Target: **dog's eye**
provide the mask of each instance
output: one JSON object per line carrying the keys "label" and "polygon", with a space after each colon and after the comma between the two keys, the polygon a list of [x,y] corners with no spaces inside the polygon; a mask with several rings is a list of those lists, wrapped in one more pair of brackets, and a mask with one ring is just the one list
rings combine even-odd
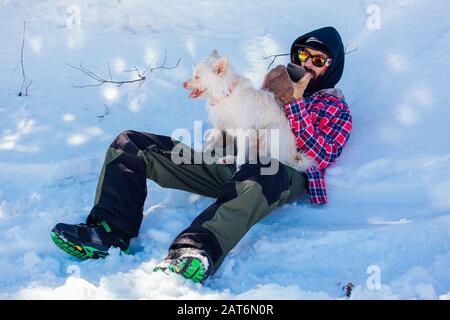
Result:
{"label": "dog's eye", "polygon": [[194,80],[198,81],[200,78],[197,74],[194,78]]}

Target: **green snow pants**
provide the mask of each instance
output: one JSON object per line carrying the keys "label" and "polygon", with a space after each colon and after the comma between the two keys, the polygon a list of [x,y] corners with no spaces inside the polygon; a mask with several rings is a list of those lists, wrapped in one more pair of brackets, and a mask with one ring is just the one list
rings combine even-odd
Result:
{"label": "green snow pants", "polygon": [[[213,263],[213,273],[218,269],[226,255],[231,251],[252,226],[265,217],[274,209],[284,204],[295,201],[306,192],[307,179],[305,174],[280,163],[277,171],[271,175],[261,174],[262,164],[243,164],[237,172],[235,165],[207,164],[175,164],[171,156],[174,148],[179,142],[173,141],[170,137],[135,131],[125,131],[118,135],[107,150],[96,191],[95,203],[87,220],[88,222],[103,219],[132,237],[138,235],[143,216],[144,203],[147,195],[146,179],[151,179],[162,187],[182,190],[217,199],[214,203],[207,208],[183,231],[174,240],[169,249],[176,249],[182,247],[194,247],[205,251]],[[202,155],[183,145],[184,151],[188,150],[192,159]]]}

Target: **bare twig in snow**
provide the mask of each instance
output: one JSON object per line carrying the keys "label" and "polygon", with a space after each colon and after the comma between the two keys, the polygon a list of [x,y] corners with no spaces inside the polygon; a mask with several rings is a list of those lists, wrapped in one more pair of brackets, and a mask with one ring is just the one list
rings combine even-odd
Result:
{"label": "bare twig in snow", "polygon": [[109,116],[109,109],[107,105],[105,103],[104,105],[105,109],[105,113],[103,115],[99,115],[97,116],[100,120],[100,121],[104,119],[108,114]]}
{"label": "bare twig in snow", "polygon": [[358,47],[356,47],[353,49],[349,51],[348,50],[348,43],[345,47],[345,55],[346,55],[350,54],[358,50]]}
{"label": "bare twig in snow", "polygon": [[107,61],[108,68],[110,79],[110,81],[114,81],[112,79],[111,69],[110,68],[109,61]]}
{"label": "bare twig in snow", "polygon": [[265,59],[273,58],[272,62],[269,65],[267,69],[267,73],[269,72],[270,68],[274,63],[276,59],[277,58],[281,56],[288,56],[291,54],[287,53],[285,54],[280,54],[272,55],[264,57],[262,58]]}
{"label": "bare twig in snow", "polygon": [[26,23],[24,20],[23,29],[23,35],[21,52],[21,56],[20,61],[15,69],[17,69],[20,64],[21,68],[22,74],[23,79],[21,89],[19,93],[18,92],[18,96],[27,96],[28,94],[28,89],[31,85],[32,83],[31,79],[27,84],[27,80],[24,65],[24,55],[25,37],[25,33]]}
{"label": "bare twig in snow", "polygon": [[73,85],[73,87],[80,88],[99,86],[101,86],[106,83],[107,84],[113,84],[119,87],[125,84],[129,84],[139,82],[146,80],[146,75],[145,75],[148,71],[152,72],[159,69],[172,69],[177,68],[182,58],[179,58],[177,62],[174,66],[170,67],[165,66],[167,58],[167,51],[163,62],[160,66],[152,68],[151,66],[154,62],[154,58],[150,65],[142,72],[136,67],[131,70],[123,70],[126,72],[136,72],[137,78],[129,80],[124,80],[116,81],[118,80],[113,80],[110,67],[109,62],[107,62],[109,75],[109,80],[106,79],[94,73],[81,65],[77,67],[67,63],[65,64],[75,69],[80,71],[99,83],[88,85]]}

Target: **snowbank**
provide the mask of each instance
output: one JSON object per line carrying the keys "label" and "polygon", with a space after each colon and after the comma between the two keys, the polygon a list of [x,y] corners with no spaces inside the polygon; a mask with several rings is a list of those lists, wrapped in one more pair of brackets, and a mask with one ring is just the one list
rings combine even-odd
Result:
{"label": "snowbank", "polygon": [[[177,299],[343,299],[342,287],[351,281],[355,286],[352,299],[450,299],[450,141],[447,130],[450,113],[447,89],[450,71],[447,61],[450,42],[449,2],[440,0],[431,5],[425,0],[377,1],[381,12],[381,30],[371,30],[367,25],[369,1],[224,1],[195,2],[172,1],[170,5],[155,1],[75,1],[4,1],[0,2],[0,245],[0,298],[33,299],[37,298],[72,299]],[[261,59],[267,55],[287,52],[293,39],[303,33],[324,25],[333,25],[340,31],[350,52],[341,84],[353,114],[354,131],[340,160],[327,174],[330,205],[316,208],[304,202],[285,206],[254,227],[229,256],[216,276],[204,288],[179,278],[151,272],[152,268],[164,255],[171,240],[212,200],[179,192],[164,190],[150,182],[144,221],[140,236],[132,242],[132,256],[123,256],[114,251],[107,260],[79,262],[67,256],[52,244],[49,231],[56,222],[76,223],[84,220],[92,205],[97,179],[106,148],[119,132],[130,129],[166,134],[177,128],[192,129],[195,120],[205,119],[204,103],[190,100],[180,84],[189,77],[193,65],[214,48],[227,55],[235,69],[259,84],[270,61]],[[114,79],[129,79],[134,74],[123,70],[137,68],[143,71],[152,60],[155,66],[162,63],[167,50],[167,66],[182,58],[180,65],[174,70],[154,70],[144,83],[119,87],[103,86],[79,89],[71,85],[93,84],[88,77],[65,64],[81,65],[105,77],[109,77],[108,62]],[[22,82],[20,69],[13,70],[19,61],[24,19],[26,23],[25,69],[32,83],[27,97],[17,97]]]}

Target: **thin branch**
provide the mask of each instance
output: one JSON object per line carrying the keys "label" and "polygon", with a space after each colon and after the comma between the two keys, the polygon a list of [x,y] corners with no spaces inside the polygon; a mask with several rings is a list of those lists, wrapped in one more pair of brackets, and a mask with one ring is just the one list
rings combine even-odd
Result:
{"label": "thin branch", "polygon": [[146,79],[145,77],[139,76],[138,79],[128,80],[117,81],[111,80],[107,80],[101,77],[96,74],[85,68],[80,64],[80,67],[78,67],[65,63],[69,66],[82,72],[99,83],[95,84],[85,85],[73,85],[73,87],[78,88],[92,87],[96,86],[100,86],[106,83],[112,84],[116,85],[120,87],[124,84],[128,84],[137,82],[142,81]]}
{"label": "thin branch", "polygon": [[153,63],[156,59],[156,57],[154,57],[151,62],[148,66],[144,71],[143,74],[144,74],[148,71],[151,66],[152,64],[153,66]]}
{"label": "thin branch", "polygon": [[117,81],[113,79],[109,63],[107,60],[108,71],[109,73],[109,80],[106,79],[94,73],[81,65],[77,67],[67,63],[65,64],[70,67],[80,71],[86,75],[90,78],[98,82],[99,83],[87,85],[71,85],[76,88],[96,87],[101,86],[106,83],[107,84],[113,84],[119,87],[125,84],[129,84],[139,82],[146,80],[146,76],[145,75],[148,71],[152,72],[158,69],[172,69],[177,68],[182,58],[179,58],[175,66],[169,67],[165,66],[167,58],[167,50],[165,56],[163,63],[160,66],[152,68],[151,67],[155,59],[153,59],[150,65],[141,73],[139,69],[135,66],[133,70],[124,70],[124,72],[136,72],[137,78],[129,80],[125,80]]}
{"label": "thin branch", "polygon": [[151,73],[152,72],[155,70],[162,69],[172,69],[177,68],[181,60],[181,58],[180,57],[175,65],[176,66],[168,67],[165,66],[167,58],[167,50],[165,50],[165,54],[163,62],[159,67],[151,68],[150,67],[153,63],[155,59],[155,57],[152,61],[152,62],[143,73],[143,76],[149,69]]}
{"label": "thin branch", "polygon": [[107,105],[105,103],[104,105],[105,109],[105,113],[102,115],[97,115],[97,116],[100,120],[101,122],[108,114],[109,116],[109,109]]}
{"label": "thin branch", "polygon": [[345,55],[346,55],[350,54],[358,50],[359,47],[355,47],[355,48],[349,51],[348,50],[348,43],[345,47]]}
{"label": "thin branch", "polygon": [[114,81],[112,79],[111,69],[110,68],[109,61],[107,61],[108,69],[110,77],[110,81]]}
{"label": "thin branch", "polygon": [[168,69],[173,69],[177,68],[181,60],[181,59],[180,57],[177,61],[177,62],[174,66],[170,67],[165,67],[167,66],[162,65],[158,67],[152,68],[151,67],[150,72],[153,72],[154,70],[163,69],[170,70]]}
{"label": "thin branch", "polygon": [[138,76],[138,77],[142,78],[143,76],[137,67],[136,66],[132,69],[130,70],[124,70],[124,72],[136,72]]}
{"label": "thin branch", "polygon": [[28,94],[28,88],[31,86],[32,82],[27,83],[26,75],[24,65],[24,55],[25,37],[26,23],[24,20],[23,29],[23,35],[21,52],[21,56],[20,61],[16,68],[14,69],[16,70],[20,63],[22,74],[23,79],[20,93],[19,91],[18,96],[27,96]]}
{"label": "thin branch", "polygon": [[281,56],[289,56],[290,54],[291,53],[288,53],[284,54],[280,54],[272,55],[264,57],[262,58],[265,59],[273,58],[273,59],[269,65],[267,69],[267,73],[269,72],[270,68],[274,63],[277,58]]}
{"label": "thin branch", "polygon": [[15,72],[19,67],[21,63],[19,60],[16,66],[12,71],[13,72]]}
{"label": "thin branch", "polygon": [[84,73],[98,81],[101,81],[102,79],[101,77],[95,74],[89,70],[84,67],[80,64],[81,71],[84,72]]}

